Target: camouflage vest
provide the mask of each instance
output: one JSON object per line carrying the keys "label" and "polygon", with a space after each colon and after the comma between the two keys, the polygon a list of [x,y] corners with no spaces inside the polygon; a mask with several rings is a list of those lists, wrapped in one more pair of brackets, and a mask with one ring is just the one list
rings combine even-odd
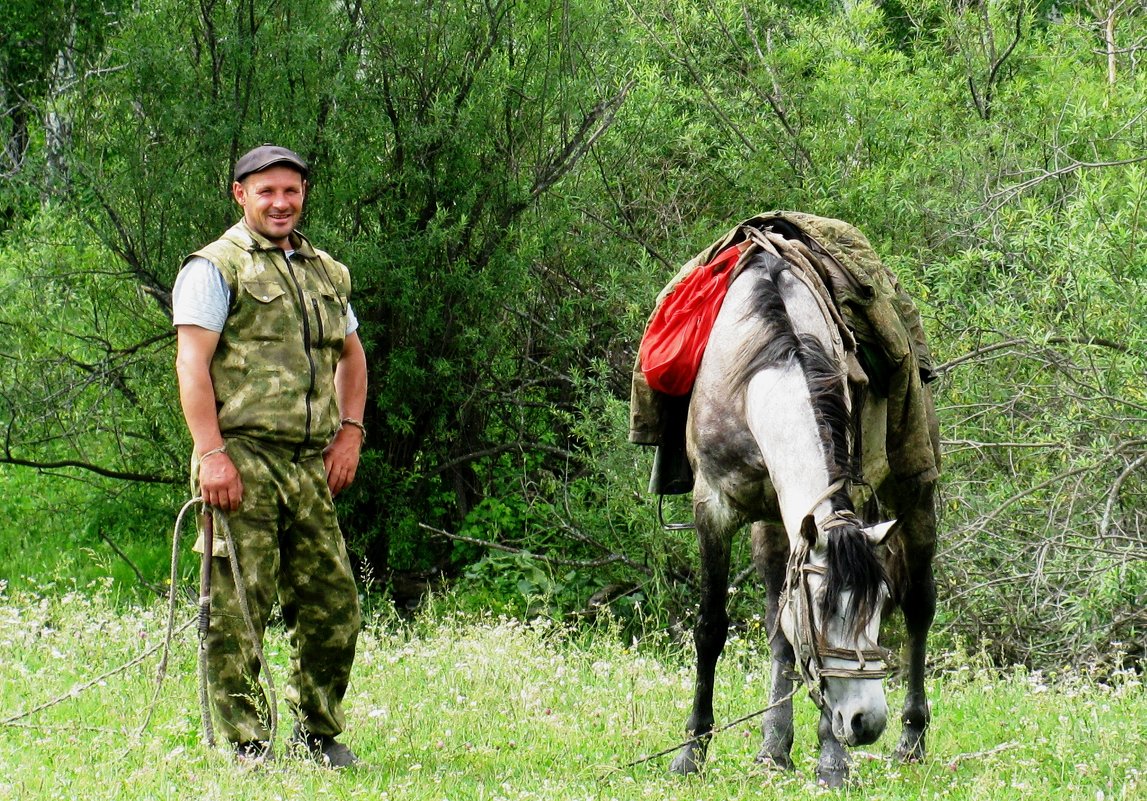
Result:
{"label": "camouflage vest", "polygon": [[297,231],[290,236],[294,251],[289,264],[284,252],[240,222],[194,255],[208,259],[219,269],[231,291],[231,304],[211,367],[221,432],[225,435],[239,435],[291,448],[296,456],[321,450],[330,442],[340,422],[333,376],[344,345],[350,287],[348,268],[314,247]]}

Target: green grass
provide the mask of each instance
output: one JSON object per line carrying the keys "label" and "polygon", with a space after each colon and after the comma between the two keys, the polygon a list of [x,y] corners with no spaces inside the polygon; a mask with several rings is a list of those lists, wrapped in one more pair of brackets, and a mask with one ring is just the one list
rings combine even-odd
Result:
{"label": "green grass", "polygon": [[[157,657],[81,690],[77,689],[162,641],[166,611],[161,604],[127,611],[99,589],[51,597],[0,590],[0,721],[0,799],[402,799],[434,801],[548,799],[687,800],[835,797],[846,799],[1147,799],[1147,694],[1138,678],[1126,673],[1105,684],[1075,671],[1052,677],[969,666],[965,657],[945,656],[930,683],[934,719],[927,761],[904,767],[884,760],[898,733],[895,726],[856,759],[854,785],[835,793],[815,786],[814,710],[803,694],[798,701],[796,772],[762,774],[751,761],[760,743],[756,719],[716,736],[704,774],[686,779],[667,775],[668,756],[629,768],[626,764],[679,742],[692,691],[691,654],[668,641],[628,649],[612,631],[576,632],[546,624],[456,617],[407,625],[375,618],[364,634],[349,699],[347,739],[369,766],[340,774],[281,758],[272,768],[239,770],[225,754],[201,745],[193,633],[180,635],[150,727],[137,735],[152,696]],[[718,671],[717,713],[720,720],[733,720],[765,705],[767,667],[765,646],[751,638],[732,639]],[[269,639],[268,655],[281,683],[287,650],[280,632]],[[21,712],[61,696],[66,700],[12,722]],[[178,620],[190,619],[193,610],[181,607]],[[898,704],[902,692],[893,686],[890,701]]]}
{"label": "green grass", "polygon": [[[170,573],[172,525],[182,500],[181,488],[141,485],[112,488],[62,476],[39,476],[32,481],[27,470],[0,464],[0,498],[4,499],[4,513],[0,518],[0,581],[6,581],[11,591],[37,591],[49,584],[65,588],[112,580],[109,585],[126,605],[148,600],[156,595],[143,582],[160,586]],[[198,569],[198,559],[184,556],[184,576],[194,577]],[[194,536],[194,527],[191,523],[183,535],[185,555]]]}

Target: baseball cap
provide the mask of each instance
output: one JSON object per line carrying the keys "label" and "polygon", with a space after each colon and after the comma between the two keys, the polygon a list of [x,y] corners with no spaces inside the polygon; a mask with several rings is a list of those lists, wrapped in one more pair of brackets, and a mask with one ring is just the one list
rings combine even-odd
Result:
{"label": "baseball cap", "polygon": [[281,164],[297,169],[305,179],[310,171],[307,164],[294,152],[286,148],[269,144],[264,144],[251,150],[237,160],[234,171],[234,181],[241,181],[250,174],[259,172],[277,164]]}

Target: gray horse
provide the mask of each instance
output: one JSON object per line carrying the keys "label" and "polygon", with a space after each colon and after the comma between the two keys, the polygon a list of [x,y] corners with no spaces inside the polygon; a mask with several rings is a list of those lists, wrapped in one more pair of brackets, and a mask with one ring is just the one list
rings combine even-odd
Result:
{"label": "gray horse", "polygon": [[725,643],[729,620],[726,609],[731,538],[744,523],[751,522],[754,563],[767,589],[767,612],[772,658],[770,706],[762,725],[764,742],[756,760],[771,767],[791,769],[793,680],[802,676],[820,710],[818,780],[831,787],[847,780],[850,759],[844,747],[873,743],[884,732],[888,712],[882,680],[890,671],[878,641],[882,611],[893,602],[903,611],[907,634],[906,696],[896,756],[905,761],[923,758],[929,714],[924,685],[926,637],[934,615],[936,594],[931,565],[935,542],[934,482],[897,481],[889,471],[884,442],[887,401],[872,394],[861,411],[863,480],[898,521],[865,527],[856,516],[853,498],[852,410],[839,336],[813,291],[784,260],[762,251],[750,257],[734,279],[715,322],[693,390],[687,424],[687,454],[694,473],[693,506],[701,563],[700,613],[695,628],[697,667],[693,705],[687,728],[692,738],[673,759],[672,770],[684,774],[699,770],[713,725],[714,670]]}

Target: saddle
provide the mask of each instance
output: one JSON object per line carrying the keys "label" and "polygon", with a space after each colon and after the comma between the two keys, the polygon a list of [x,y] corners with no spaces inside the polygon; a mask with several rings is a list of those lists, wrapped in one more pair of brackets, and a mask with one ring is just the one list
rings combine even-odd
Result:
{"label": "saddle", "polygon": [[[847,365],[855,419],[868,390],[888,399],[889,414],[886,443],[890,471],[898,478],[926,482],[938,478],[940,462],[933,407],[925,385],[936,376],[918,310],[893,273],[881,261],[863,234],[846,222],[797,212],[777,211],[754,216],[738,225],[686,263],[659,295],[651,323],[665,300],[700,267],[709,265],[736,245],[742,254],[728,281],[753,253],[763,249],[787,261],[796,276],[812,289],[828,319],[836,322],[838,356]],[[688,492],[692,484],[684,454],[684,424],[690,380],[681,397],[672,397],[651,386],[642,368],[643,343],[632,377],[630,442],[659,446],[649,491],[664,494]]]}

